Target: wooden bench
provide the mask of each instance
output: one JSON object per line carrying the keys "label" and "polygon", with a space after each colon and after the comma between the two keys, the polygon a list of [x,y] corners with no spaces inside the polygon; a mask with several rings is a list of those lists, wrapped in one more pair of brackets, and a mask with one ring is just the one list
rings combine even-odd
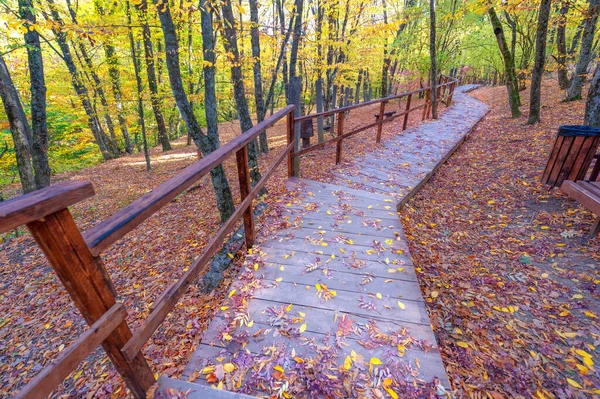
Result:
{"label": "wooden bench", "polygon": [[560,190],[571,197],[573,199],[577,201],[588,210],[596,215],[596,218],[592,226],[591,233],[590,233],[592,237],[597,235],[600,231],[600,182],[582,181],[575,181],[565,180],[562,184]]}

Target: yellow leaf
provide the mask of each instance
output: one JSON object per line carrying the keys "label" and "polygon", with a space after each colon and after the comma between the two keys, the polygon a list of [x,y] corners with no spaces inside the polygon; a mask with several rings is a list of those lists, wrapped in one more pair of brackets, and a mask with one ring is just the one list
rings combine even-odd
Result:
{"label": "yellow leaf", "polygon": [[463,348],[468,348],[469,346],[468,344],[462,341],[457,341],[457,345]]}
{"label": "yellow leaf", "polygon": [[277,282],[281,282],[282,281],[282,277],[280,277],[275,280]]}
{"label": "yellow leaf", "polygon": [[298,312],[298,313],[301,317],[305,317],[307,315],[303,312]]}
{"label": "yellow leaf", "polygon": [[318,291],[322,290],[321,289],[321,286],[318,282],[315,286]]}
{"label": "yellow leaf", "polygon": [[389,395],[390,395],[392,399],[398,399],[398,396],[391,388],[387,387],[384,386],[384,388]]}
{"label": "yellow leaf", "polygon": [[46,329],[50,329],[51,328],[51,324],[50,323],[46,323],[48,324],[45,324],[44,328]]}
{"label": "yellow leaf", "polygon": [[213,366],[206,366],[208,367],[204,367],[202,371],[202,374],[209,374],[214,372],[215,371],[215,367]]}
{"label": "yellow leaf", "polygon": [[436,291],[432,291],[430,294],[431,297],[435,299],[436,298],[438,297],[439,293]]}
{"label": "yellow leaf", "polygon": [[398,303],[399,308],[403,310],[406,309],[405,305],[400,301],[396,302]]}
{"label": "yellow leaf", "polygon": [[260,264],[256,263],[254,265],[254,270],[257,271],[258,271],[259,267],[259,265]]}
{"label": "yellow leaf", "polygon": [[225,311],[230,308],[228,307],[230,306],[221,306],[221,311]]}
{"label": "yellow leaf", "polygon": [[307,328],[307,324],[305,323],[301,325],[299,329],[300,334],[301,333],[305,332]]}
{"label": "yellow leaf", "polygon": [[378,299],[382,299],[382,294],[378,292],[377,294],[376,292],[376,296]]}
{"label": "yellow leaf", "polygon": [[396,269],[393,269],[392,268],[388,269],[388,272],[391,273],[395,273],[396,271]]}
{"label": "yellow leaf", "polygon": [[380,359],[376,358],[371,358],[370,360],[370,364],[375,365],[381,365],[382,363]]}
{"label": "yellow leaf", "polygon": [[275,368],[273,369],[282,373],[286,372],[285,371],[280,365],[277,365],[272,368]]}
{"label": "yellow leaf", "polygon": [[576,349],[575,352],[584,358],[591,358],[592,356],[588,353],[583,350],[579,349]]}
{"label": "yellow leaf", "polygon": [[235,289],[234,289],[230,291],[228,295],[228,298],[230,298],[235,294],[237,290]]}
{"label": "yellow leaf", "polygon": [[229,253],[226,255],[232,259],[234,258],[234,255],[230,253]]}
{"label": "yellow leaf", "polygon": [[353,350],[351,350],[350,356],[353,361],[356,362],[358,358],[358,354]]}
{"label": "yellow leaf", "polygon": [[286,311],[288,312],[291,311],[291,310],[293,306],[294,305],[290,304],[286,307]]}
{"label": "yellow leaf", "polygon": [[232,337],[231,335],[227,333],[223,333],[223,339],[229,341],[233,338]]}
{"label": "yellow leaf", "polygon": [[343,367],[345,370],[349,370],[350,369],[352,364],[352,360],[350,356],[346,356],[343,366]]}
{"label": "yellow leaf", "polygon": [[224,371],[230,373],[234,371],[235,370],[235,366],[231,363],[227,363],[223,365]]}
{"label": "yellow leaf", "polygon": [[541,226],[542,231],[543,230],[545,230],[549,229],[549,226]]}
{"label": "yellow leaf", "polygon": [[569,378],[566,378],[567,382],[572,386],[576,388],[583,389],[583,387],[576,381]]}
{"label": "yellow leaf", "polygon": [[574,294],[572,298],[575,299],[583,299],[583,295],[579,294]]}
{"label": "yellow leaf", "polygon": [[584,314],[589,317],[592,318],[597,319],[598,317],[597,315],[590,311],[584,311]]}

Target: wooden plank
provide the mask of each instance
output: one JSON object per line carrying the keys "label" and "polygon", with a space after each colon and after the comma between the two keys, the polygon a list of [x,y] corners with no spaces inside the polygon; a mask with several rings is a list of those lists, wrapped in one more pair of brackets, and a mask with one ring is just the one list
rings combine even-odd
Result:
{"label": "wooden plank", "polygon": [[124,236],[208,173],[216,166],[220,164],[228,157],[252,141],[262,132],[296,109],[293,105],[289,105],[226,144],[183,170],[149,193],[139,198],[120,210],[109,218],[85,232],[84,237],[93,254],[97,256],[105,249]]}
{"label": "wooden plank", "polygon": [[132,359],[139,354],[140,350],[175,306],[180,297],[184,294],[189,286],[200,274],[205,273],[208,266],[208,262],[221,247],[225,238],[233,231],[240,217],[251,204],[253,200],[282,161],[286,158],[288,153],[293,147],[294,143],[291,143],[259,181],[245,199],[241,202],[232,215],[224,224],[215,236],[207,245],[200,256],[196,259],[185,274],[165,291],[154,304],[154,309],[138,330],[122,349],[123,353],[127,359]]}
{"label": "wooden plank", "polygon": [[548,184],[548,179],[553,168],[564,138],[563,136],[557,136],[551,151],[544,171],[541,178],[541,182],[544,184]]}
{"label": "wooden plank", "polygon": [[598,198],[598,201],[600,201],[600,183],[595,183],[584,181],[578,181],[577,184],[578,184],[582,187],[588,191],[593,195]]}
{"label": "wooden plank", "polygon": [[87,181],[69,181],[55,184],[46,188],[29,193],[0,203],[0,234],[7,232],[20,226],[40,219],[44,217],[95,195],[93,187],[91,183]]}
{"label": "wooden plank", "polygon": [[42,399],[48,397],[81,362],[91,353],[125,320],[126,314],[126,310],[122,303],[116,303],[101,317],[95,322],[81,335],[71,344],[65,349],[41,371],[24,387],[15,395],[15,399]]}
{"label": "wooden plank", "polygon": [[[26,224],[32,235],[44,253],[69,294],[89,325],[93,325],[98,320],[116,303],[116,295],[109,277],[100,258],[94,257],[88,248],[71,215],[66,208],[45,217],[41,220],[35,221]],[[115,367],[123,377],[133,396],[137,398],[145,398],[145,392],[154,384],[155,380],[153,373],[142,354],[137,355],[126,360],[122,354],[121,349],[131,337],[131,332],[126,322],[122,321],[118,327],[105,339],[102,345]]]}
{"label": "wooden plank", "polygon": [[[586,152],[586,156],[581,165],[580,165],[576,159],[576,164],[574,167],[574,171],[579,168],[579,172],[574,180],[581,180],[585,179],[586,174],[589,167],[594,157],[600,141],[600,137],[594,137],[591,141],[590,148]],[[586,140],[586,145],[590,138],[588,136],[588,140]]]}
{"label": "wooden plank", "polygon": [[405,113],[404,117],[402,131],[406,130],[408,122],[408,120],[410,109],[411,102],[412,98],[412,94],[409,94],[407,98]]}
{"label": "wooden plank", "polygon": [[548,181],[553,187],[557,185],[558,180],[558,176],[563,167],[572,145],[574,141],[574,137],[564,137],[560,148],[554,164],[549,176]]}

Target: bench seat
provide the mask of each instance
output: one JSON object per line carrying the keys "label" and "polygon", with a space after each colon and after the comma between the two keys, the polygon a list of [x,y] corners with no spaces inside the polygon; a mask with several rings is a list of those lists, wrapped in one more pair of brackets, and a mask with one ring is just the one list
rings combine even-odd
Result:
{"label": "bench seat", "polygon": [[596,236],[600,231],[600,182],[582,181],[584,180],[577,181],[565,180],[562,184],[560,190],[579,203],[591,212],[595,214],[596,218],[591,230],[591,235]]}

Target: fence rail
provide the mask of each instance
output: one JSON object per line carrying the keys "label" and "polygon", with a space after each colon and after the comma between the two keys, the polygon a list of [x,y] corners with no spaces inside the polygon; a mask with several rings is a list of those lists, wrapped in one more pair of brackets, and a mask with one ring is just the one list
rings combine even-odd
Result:
{"label": "fence rail", "polygon": [[[82,234],[76,225],[68,207],[96,195],[90,182],[73,181],[56,184],[50,187],[0,203],[0,235],[25,224],[90,327],[75,341],[19,391],[17,398],[42,398],[50,394],[98,345],[101,344],[135,398],[145,398],[146,391],[155,383],[155,378],[141,350],[191,284],[206,271],[210,260],[222,246],[239,222],[243,221],[247,249],[254,245],[253,201],[281,163],[287,159],[287,176],[299,175],[299,160],[302,155],[336,142],[336,163],[341,162],[343,140],[373,127],[377,127],[376,142],[380,143],[383,124],[399,117],[405,117],[401,128],[406,129],[409,113],[423,108],[422,119],[426,119],[431,111],[431,88],[427,87],[385,98],[314,114],[298,117],[294,115],[296,106],[289,105],[207,156],[191,165],[147,194],[142,196],[101,223]],[[190,187],[235,153],[240,188],[241,202],[182,277],[165,290],[152,304],[150,315],[133,334],[128,327],[125,307],[116,301],[117,293],[100,257],[101,253]],[[248,163],[248,145],[262,132],[285,118],[287,144],[259,181],[251,186]],[[300,135],[297,128],[298,122],[334,115],[337,122],[337,136],[304,149],[299,149]],[[376,122],[362,126],[349,132],[344,132],[345,115],[350,110],[376,104],[380,106]],[[438,100],[449,106],[457,81],[444,77],[437,88]],[[390,101],[407,97],[405,110],[397,115],[385,116],[385,107]],[[412,96],[421,93],[425,94],[425,103],[411,108]]]}

